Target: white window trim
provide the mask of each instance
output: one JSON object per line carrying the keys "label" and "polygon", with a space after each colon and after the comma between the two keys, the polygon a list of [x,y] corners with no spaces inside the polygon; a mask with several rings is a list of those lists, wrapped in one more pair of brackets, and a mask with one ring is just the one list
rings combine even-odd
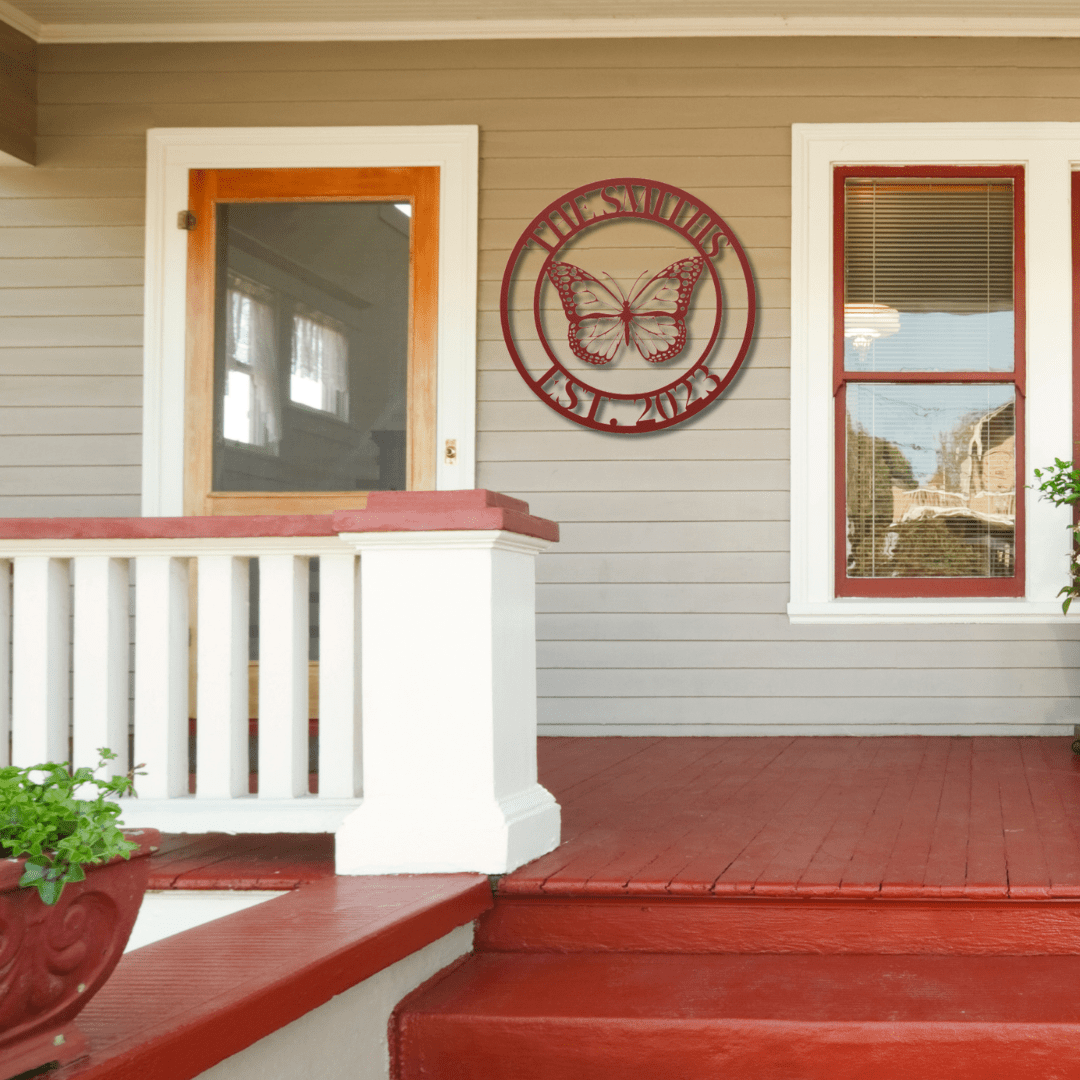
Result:
{"label": "white window trim", "polygon": [[832,390],[832,341],[833,167],[837,165],[1018,164],[1025,167],[1027,317],[1026,482],[1031,483],[1031,470],[1058,457],[1072,458],[1072,266],[1070,212],[1071,172],[1080,167],[1080,123],[952,123],[944,124],[795,124],[792,131],[791,592],[788,614],[793,623],[1055,622],[1064,619],[1057,594],[1068,578],[1069,510],[1055,507],[1026,489],[1026,577],[1024,598],[904,599],[834,597],[834,406]]}
{"label": "white window trim", "polygon": [[475,482],[476,344],[478,192],[478,127],[456,126],[273,128],[168,128],[148,130],[144,354],[142,506],[143,516],[183,515],[184,421],[187,233],[177,228],[177,214],[188,206],[188,170],[198,168],[439,166],[440,197],[436,448],[456,439],[458,459],[450,465],[438,454],[435,483],[438,490],[472,488]]}

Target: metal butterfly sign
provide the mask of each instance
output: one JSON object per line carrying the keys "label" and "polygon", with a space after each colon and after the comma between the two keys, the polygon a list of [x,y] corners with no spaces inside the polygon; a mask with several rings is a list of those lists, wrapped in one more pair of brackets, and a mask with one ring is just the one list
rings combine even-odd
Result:
{"label": "metal butterfly sign", "polygon": [[[659,431],[697,416],[728,388],[746,358],[755,328],[756,294],[748,257],[727,223],[703,201],[674,185],[626,176],[584,185],[557,198],[534,217],[514,246],[504,270],[499,308],[504,340],[515,367],[538,398],[565,418],[588,428],[626,434]],[[582,257],[595,261],[625,257],[630,250],[665,251],[660,272],[644,271],[632,283],[581,267]],[[560,300],[553,308],[551,289]]]}
{"label": "metal butterfly sign", "polygon": [[661,363],[679,354],[687,341],[686,319],[692,294],[704,268],[705,260],[698,255],[673,263],[641,284],[642,273],[626,293],[609,274],[610,287],[582,269],[567,262],[551,262],[547,274],[556,288],[569,324],[568,339],[571,349],[578,358],[593,365],[603,365],[612,361],[622,348],[633,342],[641,356],[650,363]]}

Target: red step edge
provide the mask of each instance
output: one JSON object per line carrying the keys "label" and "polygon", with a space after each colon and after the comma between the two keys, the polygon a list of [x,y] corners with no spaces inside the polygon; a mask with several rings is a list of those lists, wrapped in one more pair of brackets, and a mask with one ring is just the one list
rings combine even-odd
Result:
{"label": "red step edge", "polygon": [[1080,955],[1080,899],[884,899],[638,896],[610,897],[546,897],[497,894],[494,907],[477,922],[476,951],[499,952],[788,953],[842,953],[988,955]]}

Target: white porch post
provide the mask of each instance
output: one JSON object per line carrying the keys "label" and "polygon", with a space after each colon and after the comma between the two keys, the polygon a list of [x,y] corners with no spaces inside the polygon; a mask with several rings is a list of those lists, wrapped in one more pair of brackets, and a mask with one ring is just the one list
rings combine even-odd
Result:
{"label": "white porch post", "polygon": [[342,533],[361,553],[364,802],[341,824],[336,837],[337,872],[347,874],[466,871],[503,873],[556,847],[560,837],[560,810],[552,795],[536,782],[535,557],[549,542],[509,531],[461,531]]}
{"label": "white porch post", "polygon": [[106,556],[84,555],[74,557],[73,730],[73,765],[93,767],[98,763],[98,748],[108,747],[118,755],[108,766],[110,776],[127,773],[128,736],[129,580],[127,561]]}
{"label": "white porch post", "polygon": [[69,755],[68,741],[70,684],[69,665],[69,633],[70,605],[68,560],[42,556],[20,556],[15,559],[13,615],[12,757],[14,763],[23,767],[46,761],[67,762]]}

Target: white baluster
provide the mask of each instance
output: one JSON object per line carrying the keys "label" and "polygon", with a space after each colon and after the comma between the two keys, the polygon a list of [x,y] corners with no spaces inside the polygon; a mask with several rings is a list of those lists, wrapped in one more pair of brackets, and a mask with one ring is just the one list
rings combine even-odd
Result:
{"label": "white baluster", "polygon": [[289,798],[305,794],[308,789],[308,559],[289,555],[267,555],[259,558],[259,798]]}
{"label": "white baluster", "polygon": [[167,556],[149,555],[136,558],[135,701],[135,762],[144,763],[146,775],[138,780],[138,790],[142,796],[170,798],[188,793],[188,657],[189,635],[186,561]]}
{"label": "white baluster", "polygon": [[319,796],[352,798],[360,793],[361,779],[360,696],[359,578],[357,557],[351,553],[323,555],[320,559],[319,660]]}
{"label": "white baluster", "polygon": [[128,568],[126,560],[94,555],[74,558],[73,735],[73,763],[76,767],[97,765],[99,748],[108,747],[119,755],[110,763],[109,774],[120,775],[127,771],[128,737],[128,676],[129,618]]}
{"label": "white baluster", "polygon": [[247,559],[226,555],[205,555],[198,558],[197,733],[196,794],[202,798],[232,798],[246,794],[248,789],[248,702],[249,568]]}
{"label": "white baluster", "polygon": [[13,615],[12,757],[15,764],[24,766],[46,761],[68,761],[70,676],[69,661],[69,623],[70,615],[69,570],[67,561],[43,556],[21,556],[15,559]]}
{"label": "white baluster", "polygon": [[11,719],[10,704],[11,624],[11,560],[0,559],[0,767],[9,764],[10,756],[10,723]]}

